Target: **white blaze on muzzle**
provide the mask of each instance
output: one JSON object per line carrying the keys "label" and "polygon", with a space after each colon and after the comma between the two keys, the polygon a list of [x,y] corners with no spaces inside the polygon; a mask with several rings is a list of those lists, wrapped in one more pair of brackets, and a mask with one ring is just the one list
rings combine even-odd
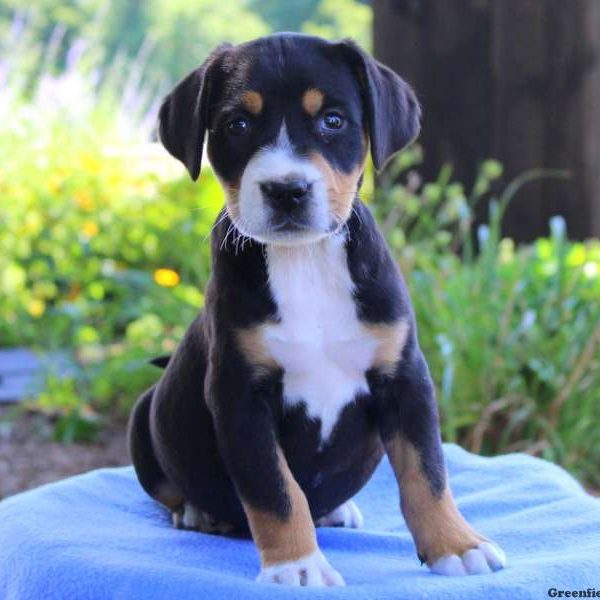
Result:
{"label": "white blaze on muzzle", "polygon": [[[238,198],[239,206],[239,216],[235,224],[243,234],[263,242],[285,243],[292,245],[314,241],[321,238],[329,233],[332,217],[329,208],[327,186],[319,169],[308,159],[297,155],[288,136],[284,121],[275,143],[259,150],[248,163],[242,176]],[[278,232],[273,230],[271,221],[273,213],[260,186],[268,182],[284,182],[292,180],[304,181],[310,185],[310,193],[307,198],[304,214],[307,228],[300,231],[290,232]]]}

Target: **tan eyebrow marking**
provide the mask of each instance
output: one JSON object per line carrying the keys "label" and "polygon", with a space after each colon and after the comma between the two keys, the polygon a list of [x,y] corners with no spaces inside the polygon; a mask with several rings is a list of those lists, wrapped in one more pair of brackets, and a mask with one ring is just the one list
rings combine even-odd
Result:
{"label": "tan eyebrow marking", "polygon": [[319,90],[315,88],[309,88],[304,94],[302,98],[302,105],[304,109],[309,115],[314,116],[317,114],[323,105],[324,98],[324,94]]}
{"label": "tan eyebrow marking", "polygon": [[243,105],[251,114],[255,115],[259,115],[262,111],[264,102],[261,94],[255,91],[251,90],[247,90],[242,94],[241,101]]}

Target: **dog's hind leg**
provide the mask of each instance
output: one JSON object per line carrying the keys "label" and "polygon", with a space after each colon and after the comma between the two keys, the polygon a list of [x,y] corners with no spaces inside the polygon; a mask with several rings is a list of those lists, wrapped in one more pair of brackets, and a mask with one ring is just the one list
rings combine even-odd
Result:
{"label": "dog's hind leg", "polygon": [[[175,527],[206,532],[220,532],[224,523],[242,531],[248,530],[243,508],[222,458],[215,434],[212,415],[207,405],[204,390],[205,376],[207,364],[204,335],[204,322],[199,316],[189,329],[171,358],[153,392],[152,400],[144,411],[143,426],[139,428],[150,441],[143,447],[151,447],[153,452],[144,462],[151,466],[148,471],[156,480],[157,464],[165,475],[161,480],[161,497],[157,497],[156,485],[145,485],[149,493],[171,509]],[[143,484],[144,473],[139,473]]]}
{"label": "dog's hind leg", "polygon": [[173,482],[169,480],[159,463],[153,448],[149,422],[150,407],[155,389],[153,386],[139,398],[133,409],[129,426],[129,450],[139,481],[146,492],[152,497],[170,510],[174,528],[193,530],[205,533],[216,533],[223,534],[231,532],[233,527],[227,523],[216,520],[209,514],[197,508],[184,498],[182,493]]}
{"label": "dog's hind leg", "polygon": [[154,385],[138,399],[132,411],[129,423],[128,434],[129,451],[136,473],[141,485],[148,494],[171,510],[174,516],[183,512],[184,500],[182,495],[173,483],[169,481],[158,461],[152,445],[149,422],[149,414],[155,388]]}
{"label": "dog's hind leg", "polygon": [[235,529],[233,525],[224,521],[219,521],[208,513],[197,508],[189,502],[185,501],[181,510],[173,511],[173,523],[176,528],[197,531],[204,533],[215,534],[226,534],[230,533]]}
{"label": "dog's hind leg", "polygon": [[362,514],[353,500],[349,500],[344,503],[326,515],[317,520],[315,523],[317,527],[334,527],[357,528],[362,528],[364,521]]}

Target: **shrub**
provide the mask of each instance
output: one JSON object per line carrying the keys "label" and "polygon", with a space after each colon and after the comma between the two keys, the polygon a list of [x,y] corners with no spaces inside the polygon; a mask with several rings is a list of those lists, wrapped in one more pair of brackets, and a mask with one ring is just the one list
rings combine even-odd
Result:
{"label": "shrub", "polygon": [[43,351],[67,349],[79,367],[72,383],[58,384],[51,372],[41,406],[64,417],[74,412],[89,415],[88,406],[107,410],[116,407],[128,408],[138,391],[154,379],[157,371],[145,364],[150,356],[172,351],[187,324],[203,304],[202,292],[209,270],[209,247],[205,242],[222,201],[222,193],[210,171],[203,174],[202,186],[192,185],[157,145],[131,146],[117,153],[91,132],[78,128],[77,135],[57,130],[45,136],[38,133],[37,125],[24,118],[0,135],[0,151],[4,158],[0,179],[0,346],[28,345]]}
{"label": "shrub", "polygon": [[[500,199],[492,200],[490,222],[478,230],[480,252],[473,253],[470,235],[475,203],[501,173],[501,166],[491,160],[483,164],[473,190],[468,196],[460,184],[450,182],[450,170],[445,168],[437,182],[423,186],[413,181],[417,175],[409,173],[410,186],[386,183],[376,201],[377,212],[405,273],[415,307],[421,342],[437,385],[444,439],[461,443],[473,451],[489,454],[510,451],[525,451],[559,462],[596,486],[600,485],[600,430],[597,425],[600,390],[600,242],[572,243],[566,239],[565,223],[559,216],[551,220],[551,236],[528,246],[516,247],[512,240],[499,237],[502,214],[516,188],[534,177],[558,173],[529,173],[510,185]],[[400,158],[394,168],[408,171],[420,157],[411,154]]]}

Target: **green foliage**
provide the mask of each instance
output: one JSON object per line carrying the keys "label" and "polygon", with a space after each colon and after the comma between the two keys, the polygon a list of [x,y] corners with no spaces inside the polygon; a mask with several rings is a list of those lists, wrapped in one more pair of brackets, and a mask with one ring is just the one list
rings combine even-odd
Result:
{"label": "green foliage", "polygon": [[100,32],[101,7],[103,3],[99,0],[83,0],[67,3],[62,0],[40,0],[31,6],[24,6],[22,0],[0,0],[0,55],[3,59],[3,69],[8,71],[8,83],[14,92],[25,93],[30,96],[35,92],[39,81],[47,73],[57,73],[68,69],[68,63],[78,59],[84,45],[93,45],[97,48],[91,53],[97,56],[99,48],[97,42]]}
{"label": "green foliage", "polygon": [[470,233],[475,203],[501,174],[501,166],[493,160],[483,163],[473,190],[467,195],[461,185],[452,181],[450,168],[443,169],[437,182],[421,185],[410,169],[419,161],[418,151],[402,155],[391,169],[396,174],[408,169],[408,185],[385,183],[377,198],[376,212],[405,273],[415,307],[421,342],[438,389],[444,439],[462,443],[475,452],[527,451],[558,462],[594,484],[600,485],[600,431],[596,425],[600,390],[600,242],[574,243],[567,241],[564,221],[558,217],[551,221],[551,237],[517,249],[511,239],[501,239],[500,227],[503,211],[518,187],[533,178],[557,173],[530,173],[511,184],[500,198],[492,202],[490,222],[478,229],[480,250],[476,255],[471,248]]}
{"label": "green foliage", "polygon": [[202,293],[209,269],[209,246],[206,240],[216,214],[222,203],[222,193],[211,172],[204,173],[202,186],[193,185],[157,145],[110,147],[111,133],[106,140],[84,127],[68,134],[46,121],[50,135],[38,134],[38,120],[25,118],[1,125],[0,152],[4,158],[0,174],[0,326],[0,346],[28,345],[44,350],[70,348],[79,367],[73,381],[62,381],[50,373],[47,388],[39,401],[46,412],[53,406],[66,428],[61,437],[80,433],[85,419],[70,419],[69,415],[88,415],[82,407],[108,410],[117,407],[127,409],[138,391],[155,379],[156,370],[146,364],[148,358],[171,351],[204,301]]}
{"label": "green foliage", "polygon": [[274,31],[299,31],[333,40],[352,37],[367,49],[371,49],[371,31],[372,9],[366,3],[355,0],[305,0],[301,2],[282,2],[278,0],[250,0],[250,7],[264,18]]}
{"label": "green foliage", "polygon": [[134,72],[123,77],[124,85],[114,82],[114,91],[121,91],[129,79],[139,80],[145,93],[156,94],[156,89],[164,90],[202,62],[211,50],[222,42],[239,43],[277,31],[302,31],[334,39],[353,37],[369,49],[371,8],[356,0],[304,0],[292,3],[265,1],[230,0],[223,2],[216,0],[122,0],[107,3],[103,0],[40,0],[25,6],[21,0],[0,0],[0,53],[10,53],[9,67],[18,71],[25,91],[29,94],[35,92],[35,85],[43,72],[58,73],[69,68],[71,63],[83,53],[89,69],[100,75],[103,82],[111,72],[113,79],[123,72],[123,68],[134,63]]}
{"label": "green foliage", "polygon": [[354,38],[363,48],[370,50],[372,46],[371,32],[372,12],[371,7],[353,0],[321,0],[313,17],[302,25],[301,30],[305,33],[322,37],[333,40],[337,40],[348,37]]}
{"label": "green foliage", "polygon": [[217,0],[196,0],[192,3],[187,0],[153,0],[146,3],[150,16],[149,38],[155,45],[152,62],[159,66],[162,72],[168,75],[164,78],[172,82],[198,66],[213,48],[223,42],[238,43],[269,34],[271,30],[258,13],[247,10],[245,0],[229,0],[225,2]]}
{"label": "green foliage", "polygon": [[104,418],[94,411],[82,390],[81,379],[74,377],[60,377],[48,372],[46,377],[44,390],[38,395],[32,408],[48,414],[54,423],[54,438],[58,441],[69,443],[76,441],[93,441],[104,423]]}
{"label": "green foliage", "polygon": [[280,0],[249,0],[249,8],[263,17],[273,31],[300,31],[304,23],[309,21],[318,9],[321,0],[307,0],[291,2],[283,2]]}
{"label": "green foliage", "polygon": [[76,38],[83,36],[87,38],[96,34],[98,22],[95,18],[99,13],[104,0],[81,0],[69,2],[62,0],[36,0],[35,4],[28,6],[21,0],[0,0],[0,30],[3,42],[7,45],[21,39],[21,33],[28,38],[27,43],[39,44],[44,47],[54,35],[55,55],[51,58],[59,58],[57,66],[62,66],[69,47]]}

